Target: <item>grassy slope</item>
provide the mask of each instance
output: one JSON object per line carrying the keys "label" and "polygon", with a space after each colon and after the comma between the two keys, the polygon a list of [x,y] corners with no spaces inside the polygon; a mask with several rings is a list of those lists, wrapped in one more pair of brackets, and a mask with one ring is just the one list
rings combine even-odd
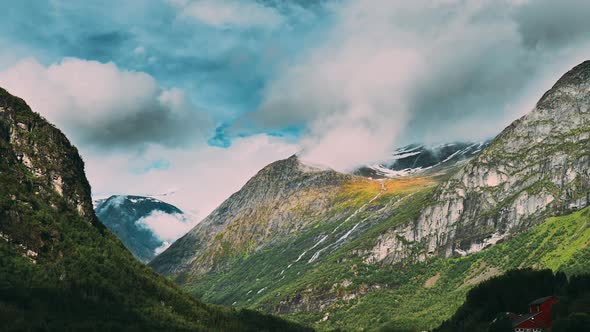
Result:
{"label": "grassy slope", "polygon": [[[526,233],[474,255],[454,259],[433,258],[425,262],[406,261],[395,266],[379,266],[365,263],[363,253],[372,247],[377,237],[391,227],[412,220],[429,197],[432,188],[427,181],[414,186],[401,186],[384,194],[363,212],[341,227],[347,229],[396,197],[408,196],[395,210],[394,214],[382,220],[365,223],[363,228],[358,228],[355,239],[315,262],[307,263],[308,256],[286,269],[306,249],[316,243],[321,236],[328,233],[352,211],[368,201],[379,188],[377,182],[350,184],[335,203],[333,213],[348,211],[339,221],[327,224],[318,219],[313,227],[296,237],[234,261],[231,267],[206,275],[188,288],[206,301],[260,309],[269,312],[284,314],[291,319],[313,325],[320,329],[342,328],[348,330],[377,329],[385,325],[411,330],[432,329],[451,316],[463,301],[468,290],[481,281],[511,269],[527,267],[562,270],[570,274],[588,272],[590,268],[585,259],[590,258],[590,234],[588,209],[565,216],[550,219]],[[388,188],[397,187],[392,182]]]}
{"label": "grassy slope", "polygon": [[[95,219],[90,198],[90,189],[83,172],[83,164],[75,148],[71,146],[63,134],[35,113],[21,100],[0,89],[0,169],[0,331],[224,331],[305,330],[299,326],[271,317],[248,311],[240,311],[203,304],[181,290],[175,285],[139,262],[127,251],[116,237]],[[53,175],[63,178],[63,193],[59,194],[51,180]],[[23,153],[29,157],[35,168],[34,172],[25,165]]]}

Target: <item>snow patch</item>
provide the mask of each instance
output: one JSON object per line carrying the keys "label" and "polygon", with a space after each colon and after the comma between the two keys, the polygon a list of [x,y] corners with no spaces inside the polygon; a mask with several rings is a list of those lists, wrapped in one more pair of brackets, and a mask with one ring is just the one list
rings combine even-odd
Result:
{"label": "snow patch", "polygon": [[412,156],[417,155],[421,153],[421,151],[416,151],[414,152],[407,152],[399,154],[395,154],[391,159],[392,161],[394,160],[398,160],[407,158]]}

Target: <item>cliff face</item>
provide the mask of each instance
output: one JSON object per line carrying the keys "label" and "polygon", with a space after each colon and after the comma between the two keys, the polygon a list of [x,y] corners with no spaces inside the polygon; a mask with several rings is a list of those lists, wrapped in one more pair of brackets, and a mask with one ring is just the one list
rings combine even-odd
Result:
{"label": "cliff face", "polygon": [[242,255],[247,255],[260,249],[272,242],[279,241],[282,237],[301,231],[313,221],[327,212],[339,189],[351,176],[304,165],[293,155],[290,158],[273,163],[264,168],[245,184],[243,188],[229,198],[187,234],[178,240],[168,249],[152,261],[149,265],[160,272],[166,274],[186,273],[192,275],[203,274],[229,259]]}
{"label": "cliff face", "polygon": [[40,251],[51,253],[54,244],[60,240],[57,233],[43,231],[43,226],[34,224],[30,219],[31,212],[34,208],[30,199],[32,195],[35,201],[42,201],[50,205],[55,212],[70,210],[74,211],[93,227],[104,229],[94,214],[90,193],[90,187],[84,175],[84,164],[76,149],[61,132],[37,114],[32,112],[23,100],[13,96],[0,87],[0,178],[2,185],[0,192],[0,232],[36,253]]}
{"label": "cliff face", "polygon": [[463,255],[479,251],[502,240],[511,234],[525,230],[542,221],[548,216],[567,213],[587,206],[590,200],[590,61],[586,61],[568,72],[540,99],[534,110],[513,123],[494,139],[491,145],[436,190],[432,203],[426,207],[415,222],[395,228],[380,238],[369,260],[378,261],[398,262],[407,256],[408,247],[419,245],[425,248],[417,258],[424,260],[428,255],[441,254],[446,256]]}
{"label": "cliff face", "polygon": [[7,331],[95,331],[235,331],[286,330],[303,331],[308,329],[268,316],[263,316],[254,312],[239,312],[205,305],[179,289],[174,285],[139,262],[126,250],[118,239],[98,221],[93,210],[89,185],[84,174],[84,165],[76,150],[62,133],[29,108],[24,101],[0,89],[0,331]]}

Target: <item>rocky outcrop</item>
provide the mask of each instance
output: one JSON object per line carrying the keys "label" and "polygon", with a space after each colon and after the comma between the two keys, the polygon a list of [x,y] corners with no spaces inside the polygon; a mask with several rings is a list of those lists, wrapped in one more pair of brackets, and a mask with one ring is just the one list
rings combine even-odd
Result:
{"label": "rocky outcrop", "polygon": [[206,305],[185,294],[167,280],[139,262],[124,248],[120,241],[99,222],[94,214],[89,186],[84,173],[82,161],[76,150],[61,132],[29,108],[24,101],[0,89],[0,284],[0,331],[31,331],[38,330],[61,331],[98,330],[123,331],[133,330],[150,331],[258,331],[262,330],[305,331],[310,330],[291,323],[252,312],[237,312]]}
{"label": "rocky outcrop", "polygon": [[104,226],[98,221],[94,213],[91,199],[90,186],[84,174],[84,164],[76,149],[61,132],[36,113],[32,112],[28,105],[21,99],[0,88],[0,188],[4,189],[0,193],[0,232],[10,235],[13,242],[37,252],[41,250],[51,251],[52,243],[59,241],[59,234],[43,232],[34,227],[22,228],[28,221],[24,219],[26,214],[17,211],[35,208],[34,203],[28,198],[29,194],[21,192],[16,188],[27,187],[36,199],[44,201],[51,205],[54,211],[74,211],[92,226],[104,230]]}
{"label": "rocky outcrop", "polygon": [[302,164],[295,155],[290,158],[273,163],[264,168],[244,185],[244,187],[225,201],[206,218],[164,252],[155,258],[149,265],[163,274],[177,274],[185,272],[195,275],[205,273],[229,258],[254,252],[271,242],[280,240],[283,236],[300,231],[312,221],[326,213],[330,203],[344,182],[353,177],[330,170],[312,167]]}
{"label": "rocky outcrop", "polygon": [[84,175],[84,163],[78,154],[77,150],[61,132],[36,113],[32,112],[26,103],[22,99],[13,96],[0,87],[0,136],[2,151],[2,157],[7,164],[9,160],[15,161],[29,169],[33,174],[42,179],[48,184],[73,207],[91,223],[98,223],[94,215],[90,194],[90,187]]}
{"label": "rocky outcrop", "polygon": [[409,248],[424,247],[417,258],[422,260],[429,255],[438,254],[448,256],[469,254],[494,244],[515,233],[529,228],[550,215],[557,215],[588,206],[590,198],[590,60],[579,65],[567,73],[540,99],[534,110],[513,123],[494,139],[490,146],[448,180],[440,185],[434,194],[432,204],[424,208],[416,221],[390,230],[380,238],[367,259],[372,262],[384,262],[395,263],[408,256]]}

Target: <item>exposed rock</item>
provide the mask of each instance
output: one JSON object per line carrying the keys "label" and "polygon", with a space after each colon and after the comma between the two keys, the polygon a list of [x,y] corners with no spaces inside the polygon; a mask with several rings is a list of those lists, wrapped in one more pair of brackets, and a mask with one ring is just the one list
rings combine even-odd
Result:
{"label": "exposed rock", "polygon": [[[90,187],[85,177],[80,175],[84,173],[84,164],[76,149],[62,133],[39,115],[30,111],[28,106],[22,99],[12,96],[0,87],[0,118],[2,122],[0,126],[0,140],[4,139],[4,146],[10,146],[10,151],[2,150],[2,157],[8,158],[8,154],[12,154],[16,160],[21,162],[37,176],[45,178],[74,208],[80,206],[80,212],[91,223],[98,223],[94,215],[92,207],[86,198],[90,196]],[[26,114],[21,109],[28,110]]]}
{"label": "exposed rock", "polygon": [[416,257],[421,259],[436,253],[448,256],[473,253],[544,220],[549,215],[555,215],[588,206],[590,196],[590,62],[585,62],[567,73],[542,97],[534,110],[513,123],[500,134],[483,153],[471,161],[451,178],[440,186],[434,196],[433,204],[425,208],[416,222],[398,227],[381,238],[367,260],[373,262],[382,261],[394,263],[408,256],[409,248],[420,244],[426,249]]}
{"label": "exposed rock", "polygon": [[196,275],[207,272],[225,258],[258,250],[270,241],[275,241],[288,234],[299,231],[308,225],[311,220],[325,213],[341,185],[352,176],[309,166],[302,164],[295,155],[287,159],[275,162],[262,169],[239,191],[229,198],[187,234],[178,240],[167,250],[152,261],[150,265],[159,272],[166,274],[175,274],[186,272]]}

